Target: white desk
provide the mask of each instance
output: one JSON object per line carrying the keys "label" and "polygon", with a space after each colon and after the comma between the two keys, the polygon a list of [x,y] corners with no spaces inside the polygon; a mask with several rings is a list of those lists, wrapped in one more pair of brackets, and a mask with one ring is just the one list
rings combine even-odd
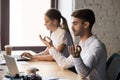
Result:
{"label": "white desk", "polygon": [[[30,61],[28,62],[17,62],[18,67],[20,72],[22,71],[23,72],[24,71],[25,73],[26,69],[28,69],[30,67],[35,67],[39,69],[39,71],[37,73],[43,77],[53,77],[64,78],[61,80],[82,80],[80,79],[79,79],[78,75],[68,70],[61,70],[60,68],[56,63],[56,62],[41,61]],[[0,64],[0,69],[5,69],[2,71],[0,71],[0,80],[2,80],[2,78],[3,78],[7,71],[7,69],[6,65],[2,66]],[[14,51],[13,50],[12,55],[14,54],[15,55],[19,53],[19,54],[24,51]]]}

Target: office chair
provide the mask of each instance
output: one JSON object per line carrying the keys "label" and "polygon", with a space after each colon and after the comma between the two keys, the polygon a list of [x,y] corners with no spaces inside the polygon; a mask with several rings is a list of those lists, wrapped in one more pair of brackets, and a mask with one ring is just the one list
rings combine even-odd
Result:
{"label": "office chair", "polygon": [[107,76],[108,80],[120,80],[120,54],[116,53],[114,53],[108,60],[106,64],[107,72]]}

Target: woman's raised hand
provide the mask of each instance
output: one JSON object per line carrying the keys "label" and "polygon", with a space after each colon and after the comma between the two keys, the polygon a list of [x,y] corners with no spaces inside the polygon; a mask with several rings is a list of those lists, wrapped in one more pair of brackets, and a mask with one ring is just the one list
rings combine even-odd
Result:
{"label": "woman's raised hand", "polygon": [[50,38],[51,37],[46,36],[43,38],[42,39],[41,35],[39,35],[41,41],[49,48],[51,48],[53,46],[52,41]]}

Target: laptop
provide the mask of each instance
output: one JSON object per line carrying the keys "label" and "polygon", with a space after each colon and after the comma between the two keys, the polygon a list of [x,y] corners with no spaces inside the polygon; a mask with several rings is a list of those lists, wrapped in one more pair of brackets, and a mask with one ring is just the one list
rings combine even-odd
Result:
{"label": "laptop", "polygon": [[[3,55],[6,62],[7,68],[8,66],[9,74],[8,76],[13,76],[13,77],[17,74],[22,73],[20,72],[19,71],[19,70],[17,66],[17,64],[15,58],[8,55]],[[54,77],[42,77],[41,75],[42,79],[43,80],[69,80],[67,79],[60,78]],[[22,72],[23,74],[25,73],[23,72]]]}
{"label": "laptop", "polygon": [[9,72],[10,76],[16,76],[14,75],[19,74],[19,72],[16,62],[14,58],[8,55],[3,55],[5,59],[7,67],[8,67]]}

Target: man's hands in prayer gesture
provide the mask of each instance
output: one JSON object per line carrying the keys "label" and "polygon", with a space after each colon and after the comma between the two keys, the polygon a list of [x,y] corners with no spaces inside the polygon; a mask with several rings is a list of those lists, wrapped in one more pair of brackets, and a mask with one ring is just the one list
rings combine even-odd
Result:
{"label": "man's hands in prayer gesture", "polygon": [[68,49],[69,53],[75,58],[80,57],[80,53],[82,49],[81,48],[78,44],[77,46],[71,45],[73,46],[69,46]]}

